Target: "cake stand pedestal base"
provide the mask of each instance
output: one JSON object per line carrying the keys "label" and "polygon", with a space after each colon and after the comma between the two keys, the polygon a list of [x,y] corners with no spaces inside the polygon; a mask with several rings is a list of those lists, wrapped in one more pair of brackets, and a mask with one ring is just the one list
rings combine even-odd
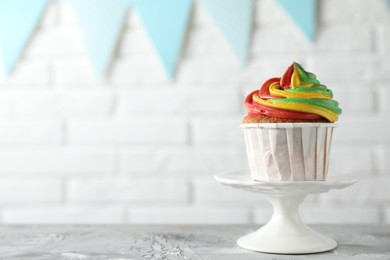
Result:
{"label": "cake stand pedestal base", "polygon": [[273,206],[273,215],[270,221],[265,225],[256,231],[238,239],[237,244],[241,247],[249,250],[268,253],[285,254],[299,254],[318,253],[334,249],[337,245],[336,241],[324,236],[310,228],[301,221],[298,210],[300,205],[304,200],[307,195],[311,194],[327,192],[331,189],[340,189],[358,182],[353,176],[331,176],[325,181],[305,181],[283,182],[266,182],[250,181],[249,174],[237,173],[220,174],[215,177],[221,183],[237,188],[259,193],[263,193]]}
{"label": "cake stand pedestal base", "polygon": [[272,218],[265,226],[254,232],[240,238],[237,242],[240,247],[254,251],[266,252],[268,253],[291,254],[316,253],[330,250],[335,248],[338,244],[333,240],[322,235],[311,229],[302,222],[299,216],[298,211],[299,206],[306,196],[304,195],[271,195],[269,194],[265,197],[272,203],[274,210]]}

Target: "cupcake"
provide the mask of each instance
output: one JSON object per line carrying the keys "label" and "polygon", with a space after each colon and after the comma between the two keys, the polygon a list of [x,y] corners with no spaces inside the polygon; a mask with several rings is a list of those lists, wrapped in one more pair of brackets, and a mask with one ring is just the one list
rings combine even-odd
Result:
{"label": "cupcake", "polygon": [[341,111],[337,101],[333,100],[332,91],[318,81],[314,74],[306,71],[299,64],[294,62],[285,72],[281,78],[272,78],[264,82],[260,89],[252,92],[246,97],[244,104],[248,114],[244,117],[241,127],[244,132],[250,171],[253,180],[262,181],[322,181],[326,179],[328,168],[333,131]]}

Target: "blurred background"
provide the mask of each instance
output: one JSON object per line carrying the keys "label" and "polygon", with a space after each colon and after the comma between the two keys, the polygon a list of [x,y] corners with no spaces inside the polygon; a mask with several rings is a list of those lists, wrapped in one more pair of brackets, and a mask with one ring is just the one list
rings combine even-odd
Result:
{"label": "blurred background", "polygon": [[222,186],[213,179],[213,175],[223,172],[247,169],[244,141],[239,125],[245,113],[242,103],[249,91],[256,89],[268,78],[280,76],[293,60],[301,63],[307,70],[315,73],[320,81],[332,89],[343,110],[335,133],[329,174],[356,174],[361,181],[350,188],[307,198],[301,209],[303,219],[309,223],[390,223],[390,102],[390,9],[383,0],[317,0],[317,37],[311,42],[276,0],[255,0],[248,61],[243,66],[205,7],[194,1],[176,73],[171,79],[166,73],[138,14],[130,9],[106,76],[100,79],[96,75],[73,8],[66,0],[55,0],[50,3],[12,73],[8,76],[0,68],[0,223],[191,223],[222,224],[265,223],[271,215],[271,207],[262,196]]}

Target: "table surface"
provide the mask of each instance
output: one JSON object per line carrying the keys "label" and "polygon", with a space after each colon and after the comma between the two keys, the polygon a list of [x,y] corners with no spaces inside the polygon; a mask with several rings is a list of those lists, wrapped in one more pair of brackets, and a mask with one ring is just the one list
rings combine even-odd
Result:
{"label": "table surface", "polygon": [[198,260],[203,259],[218,260],[241,259],[245,260],[258,259],[384,259],[390,259],[390,225],[313,225],[312,228],[336,240],[339,244],[336,249],[325,253],[302,255],[285,255],[267,254],[248,251],[240,248],[236,244],[236,239],[245,234],[253,231],[259,227],[246,225],[239,226],[235,225],[216,226],[198,225],[147,226],[133,225],[111,225],[107,226],[0,226],[0,259],[60,259],[64,260],[87,259],[105,259],[118,260],[141,259],[191,259]]}

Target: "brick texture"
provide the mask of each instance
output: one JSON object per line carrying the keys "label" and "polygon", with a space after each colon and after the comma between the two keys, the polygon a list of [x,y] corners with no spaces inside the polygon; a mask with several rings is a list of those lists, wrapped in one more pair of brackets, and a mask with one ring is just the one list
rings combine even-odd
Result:
{"label": "brick texture", "polygon": [[315,73],[321,82],[331,88],[343,111],[334,134],[329,175],[354,174],[361,180],[352,187],[308,197],[301,208],[302,218],[308,223],[390,223],[390,194],[387,186],[390,181],[390,117],[390,59],[390,13],[383,0],[318,0],[317,38],[314,42],[309,41],[276,0],[255,0],[253,28],[248,63],[242,65],[218,27],[200,2],[196,0],[175,77],[169,78],[137,13],[130,9],[125,25],[106,76],[99,80],[93,68],[72,6],[65,0],[51,1],[47,10],[12,74],[7,76],[0,65],[0,223],[143,223],[193,223],[222,224],[266,223],[272,214],[272,208],[262,195],[232,189],[216,182],[212,176],[222,172],[248,169],[243,134],[239,127],[245,112],[242,101],[248,92],[259,88],[266,79],[280,76],[293,60]]}
{"label": "brick texture", "polygon": [[152,203],[173,202],[181,202],[186,203],[189,199],[189,186],[187,182],[175,180],[157,180],[153,179],[143,180],[133,180],[104,179],[100,180],[70,180],[68,183],[66,192],[69,200],[76,202],[113,202],[122,201],[143,203],[144,202]]}

